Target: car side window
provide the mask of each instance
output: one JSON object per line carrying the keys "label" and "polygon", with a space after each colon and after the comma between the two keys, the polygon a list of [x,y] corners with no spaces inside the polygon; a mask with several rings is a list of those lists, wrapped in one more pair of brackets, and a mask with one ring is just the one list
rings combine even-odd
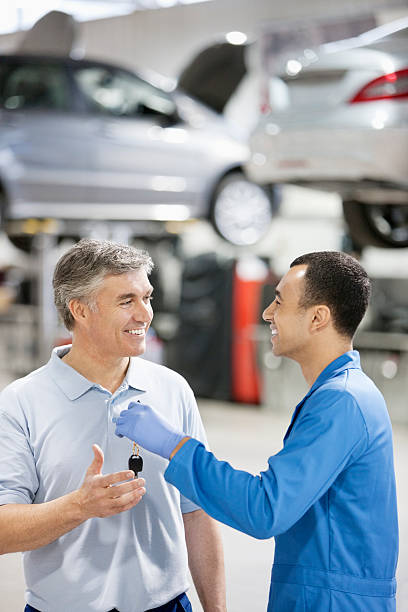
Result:
{"label": "car side window", "polygon": [[91,111],[121,117],[132,117],[144,115],[158,115],[171,116],[175,113],[176,107],[170,95],[140,78],[135,75],[101,66],[89,66],[75,69],[74,76],[76,82],[86,100]]}
{"label": "car side window", "polygon": [[8,110],[14,110],[30,108],[43,109],[66,110],[69,106],[69,87],[65,67],[51,64],[19,63],[14,64],[4,64],[0,66],[0,106]]}

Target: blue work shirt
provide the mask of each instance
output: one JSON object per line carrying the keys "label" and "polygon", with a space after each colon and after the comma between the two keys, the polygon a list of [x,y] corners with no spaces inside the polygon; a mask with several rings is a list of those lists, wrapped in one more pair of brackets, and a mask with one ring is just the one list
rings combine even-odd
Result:
{"label": "blue work shirt", "polygon": [[342,355],[326,367],[295,410],[281,451],[268,459],[269,468],[258,476],[234,469],[228,463],[219,461],[196,440],[190,440],[176,453],[165,473],[165,478],[217,520],[257,538],[275,537],[276,542],[268,609],[273,612],[395,612],[395,574],[398,552],[398,527],[391,424],[383,397],[374,384],[361,370],[358,351],[351,351]]}

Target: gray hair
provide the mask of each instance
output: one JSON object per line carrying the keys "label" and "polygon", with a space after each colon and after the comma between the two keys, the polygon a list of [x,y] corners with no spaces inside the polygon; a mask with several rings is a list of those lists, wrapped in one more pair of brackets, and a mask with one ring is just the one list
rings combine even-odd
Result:
{"label": "gray hair", "polygon": [[70,300],[78,299],[87,303],[92,308],[96,308],[95,295],[107,275],[118,275],[143,269],[149,275],[155,265],[147,252],[124,244],[119,244],[106,240],[82,239],[65,253],[58,261],[53,275],[54,300],[58,313],[67,329],[71,331],[74,327],[74,320],[69,309]]}

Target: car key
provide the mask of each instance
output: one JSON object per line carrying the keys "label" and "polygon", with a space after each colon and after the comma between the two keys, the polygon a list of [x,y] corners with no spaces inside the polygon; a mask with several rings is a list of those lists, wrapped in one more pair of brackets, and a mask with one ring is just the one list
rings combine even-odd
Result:
{"label": "car key", "polygon": [[133,454],[129,457],[128,464],[129,470],[132,470],[135,474],[136,479],[138,477],[138,473],[142,471],[143,467],[143,461],[142,457],[138,454],[138,455]]}
{"label": "car key", "polygon": [[133,442],[133,445],[132,454],[129,458],[128,463],[129,470],[132,470],[135,474],[135,478],[137,478],[138,477],[138,473],[142,471],[143,467],[143,460],[139,453],[139,448],[135,442]]}

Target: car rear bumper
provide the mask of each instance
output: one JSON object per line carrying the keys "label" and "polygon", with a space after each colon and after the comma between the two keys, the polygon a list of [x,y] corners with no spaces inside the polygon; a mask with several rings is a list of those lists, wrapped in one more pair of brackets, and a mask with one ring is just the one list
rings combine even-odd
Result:
{"label": "car rear bumper", "polygon": [[262,184],[271,183],[293,183],[297,182],[314,183],[329,181],[337,182],[346,181],[357,182],[366,180],[383,181],[408,185],[408,128],[387,128],[375,130],[319,129],[298,131],[290,130],[271,136],[256,132],[252,138],[252,156],[245,169],[250,178]]}

